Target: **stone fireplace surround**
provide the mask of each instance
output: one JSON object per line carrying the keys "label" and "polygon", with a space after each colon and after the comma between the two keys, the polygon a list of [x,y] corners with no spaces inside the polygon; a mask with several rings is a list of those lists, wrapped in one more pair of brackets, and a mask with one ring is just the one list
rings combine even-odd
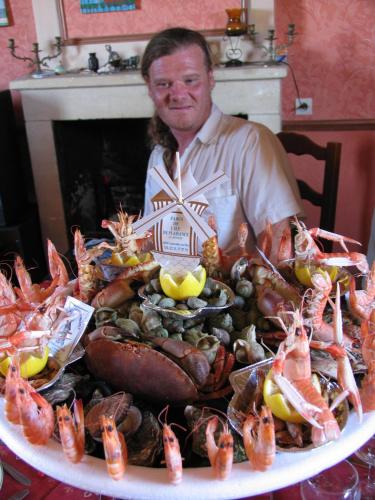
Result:
{"label": "stone fireplace surround", "polygon": [[[108,75],[86,74],[70,74],[38,79],[29,77],[21,78],[11,82],[10,88],[21,93],[25,121],[40,219],[43,242],[48,238],[52,240],[60,252],[67,252],[69,247],[64,212],[59,180],[59,174],[53,132],[53,122],[57,120],[95,120],[115,118],[146,118],[152,116],[153,107],[145,85],[139,72],[135,71]],[[246,114],[249,120],[257,121],[266,125],[275,132],[280,131],[281,123],[280,87],[282,78],[286,76],[287,70],[282,66],[245,66],[238,68],[219,68],[214,71],[216,83],[212,98],[224,112],[231,114]]]}

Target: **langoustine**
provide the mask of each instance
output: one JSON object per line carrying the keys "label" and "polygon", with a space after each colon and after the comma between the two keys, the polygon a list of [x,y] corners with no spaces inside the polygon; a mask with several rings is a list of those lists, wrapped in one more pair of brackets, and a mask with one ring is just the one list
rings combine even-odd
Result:
{"label": "langoustine", "polygon": [[316,447],[327,442],[338,439],[340,435],[340,428],[333,414],[322,396],[313,384],[311,380],[311,371],[310,348],[308,338],[299,312],[295,312],[294,317],[293,326],[289,329],[288,334],[285,340],[281,342],[272,366],[272,375],[274,380],[284,395],[296,409],[312,426],[312,442]]}
{"label": "langoustine", "polygon": [[361,345],[363,358],[367,367],[367,371],[361,383],[360,393],[364,412],[375,411],[375,307],[371,312],[369,320],[363,320],[361,326]]}
{"label": "langoustine", "polygon": [[[345,242],[361,245],[358,241],[344,236],[317,228],[312,228],[308,230],[303,222],[295,218],[294,224],[297,229],[297,233],[295,237],[295,265],[300,266],[314,264],[312,265],[342,266],[356,266],[362,272],[367,274],[369,269],[368,263],[365,255],[357,252],[349,252]],[[315,241],[318,237],[339,243],[344,252],[334,253],[325,253],[321,251]]]}
{"label": "langoustine", "polygon": [[356,290],[356,282],[353,276],[350,281],[349,298],[350,308],[353,315],[357,318],[361,320],[369,320],[372,312],[375,307],[375,259],[371,267],[370,271],[366,277],[366,284],[364,290]]}

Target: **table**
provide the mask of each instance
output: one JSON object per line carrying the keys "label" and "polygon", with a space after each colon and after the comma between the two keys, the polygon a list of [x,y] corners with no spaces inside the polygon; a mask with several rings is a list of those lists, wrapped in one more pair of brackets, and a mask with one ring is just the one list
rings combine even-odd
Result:
{"label": "table", "polygon": [[[0,458],[17,468],[21,472],[27,476],[32,482],[31,486],[27,488],[30,492],[27,498],[31,500],[60,500],[62,497],[65,500],[78,500],[82,499],[99,500],[112,500],[113,497],[104,496],[79,489],[52,478],[37,470],[16,456],[5,444],[0,444]],[[254,500],[265,500],[269,498],[276,500],[300,500],[299,483],[276,491],[271,494],[258,495],[251,497],[246,497]],[[26,487],[20,484],[6,473],[4,473],[3,484],[0,494],[0,498],[8,499],[15,493],[25,489]],[[366,468],[355,464],[361,478],[366,477]],[[178,493],[178,488],[175,492]]]}

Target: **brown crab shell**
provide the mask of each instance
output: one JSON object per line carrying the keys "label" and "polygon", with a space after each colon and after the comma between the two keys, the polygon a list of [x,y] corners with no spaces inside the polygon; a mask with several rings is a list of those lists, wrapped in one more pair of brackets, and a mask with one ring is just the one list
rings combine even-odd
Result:
{"label": "brown crab shell", "polygon": [[111,385],[114,389],[127,392],[145,399],[153,401],[178,404],[192,402],[198,400],[198,391],[191,379],[178,365],[166,356],[145,344],[134,342],[123,343],[101,338],[88,344],[85,349],[86,353],[85,358],[89,371],[96,377],[102,379]]}

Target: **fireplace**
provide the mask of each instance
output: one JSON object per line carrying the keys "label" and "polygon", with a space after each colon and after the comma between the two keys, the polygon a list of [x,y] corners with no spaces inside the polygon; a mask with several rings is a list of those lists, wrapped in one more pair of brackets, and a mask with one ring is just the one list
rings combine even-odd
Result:
{"label": "fireplace", "polygon": [[[61,150],[61,130],[75,122],[77,127],[83,124],[94,129],[102,122],[110,127],[111,122],[144,119],[142,127],[153,112],[153,107],[140,73],[131,71],[108,75],[70,74],[51,77],[39,80],[29,77],[21,78],[11,82],[10,88],[21,92],[28,141],[40,218],[43,243],[50,237],[60,252],[66,253],[71,246],[69,237],[72,220],[63,197],[64,190],[68,189],[63,169],[71,169],[75,166],[65,164],[68,156],[77,163],[75,155],[82,155],[83,151],[90,154],[90,149],[98,147],[96,142],[93,146],[78,144],[65,153],[65,158],[58,160],[58,155]],[[245,113],[250,120],[257,121],[266,125],[275,132],[281,131],[280,101],[280,92],[281,80],[288,74],[284,66],[244,66],[239,68],[219,68],[214,71],[216,83],[213,95],[214,100],[224,112],[232,114]],[[142,153],[142,161],[138,158],[133,161],[143,162],[148,153],[146,145]],[[96,220],[94,226],[89,228],[90,233],[95,231],[99,224]],[[91,160],[86,160],[83,154],[83,159],[89,170]],[[132,149],[134,149],[133,140],[128,138]],[[123,133],[124,142],[129,134]],[[98,215],[109,214],[107,210]],[[119,193],[118,200],[125,194]]]}
{"label": "fireplace", "polygon": [[148,118],[134,118],[131,119],[79,120],[53,121],[53,127],[60,183],[68,240],[72,244],[72,227],[79,227],[86,237],[108,237],[108,230],[101,228],[101,220],[113,217],[120,207],[127,213],[136,214],[142,212],[144,201],[144,188],[148,158],[150,153],[147,136]]}

